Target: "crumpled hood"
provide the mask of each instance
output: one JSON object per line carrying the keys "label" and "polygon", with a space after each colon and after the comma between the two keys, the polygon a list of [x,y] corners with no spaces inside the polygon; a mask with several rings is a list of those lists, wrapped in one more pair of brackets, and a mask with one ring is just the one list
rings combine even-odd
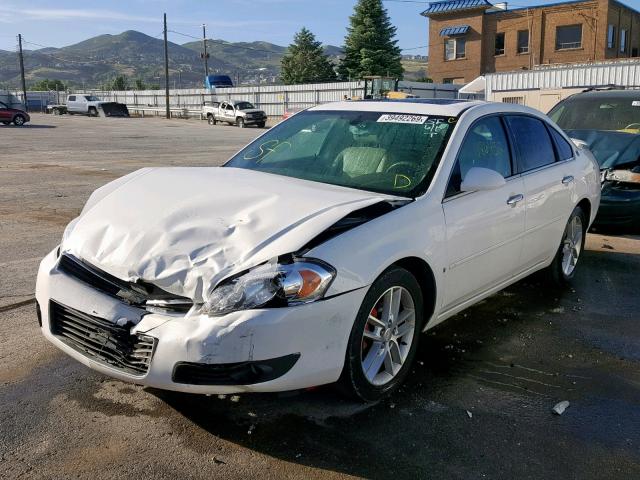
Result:
{"label": "crumpled hood", "polygon": [[134,281],[141,279],[174,294],[188,297],[197,302],[206,301],[209,294],[219,281],[231,275],[281,255],[297,251],[311,239],[352,211],[395,197],[236,168],[203,167],[143,169],[117,180],[94,192],[80,216],[69,225],[63,240],[62,251],[73,255],[123,280]]}
{"label": "crumpled hood", "polygon": [[244,110],[240,110],[239,112],[241,113],[248,114],[264,113],[264,111],[259,109],[248,109]]}
{"label": "crumpled hood", "polygon": [[[593,130],[565,130],[568,136],[585,142],[598,162],[601,168],[612,168],[619,164],[628,160],[629,155],[634,156],[633,160],[637,160],[639,152],[635,151],[639,148],[638,141],[640,135],[621,131]],[[627,151],[632,148],[634,151]]]}

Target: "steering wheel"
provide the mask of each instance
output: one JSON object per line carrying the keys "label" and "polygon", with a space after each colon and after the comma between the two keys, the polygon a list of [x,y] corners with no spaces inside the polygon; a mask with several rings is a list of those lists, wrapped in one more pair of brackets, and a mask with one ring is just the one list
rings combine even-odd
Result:
{"label": "steering wheel", "polygon": [[632,123],[625,127],[625,130],[630,129],[640,129],[640,123]]}
{"label": "steering wheel", "polygon": [[389,173],[394,169],[398,167],[403,166],[409,167],[409,168],[412,172],[415,168],[415,167],[414,163],[407,161],[401,161],[394,163],[385,169],[385,173]]}

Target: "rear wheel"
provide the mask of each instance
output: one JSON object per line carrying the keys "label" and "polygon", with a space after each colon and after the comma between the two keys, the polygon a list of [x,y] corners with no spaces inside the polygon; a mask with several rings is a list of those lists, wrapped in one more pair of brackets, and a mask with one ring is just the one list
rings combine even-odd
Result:
{"label": "rear wheel", "polygon": [[345,393],[363,401],[376,402],[399,387],[409,372],[414,359],[423,322],[423,299],[421,290],[415,277],[407,270],[397,267],[392,267],[381,275],[373,284],[364,299],[353,326],[348,344],[344,368],[337,386]]}
{"label": "rear wheel", "polygon": [[236,121],[236,125],[240,128],[244,128],[246,127],[245,122],[243,118],[239,117]]}
{"label": "rear wheel", "polygon": [[19,114],[15,116],[13,121],[14,125],[18,126],[22,126],[24,125],[26,120],[24,116]]}
{"label": "rear wheel", "polygon": [[565,228],[560,246],[553,261],[549,267],[549,273],[553,281],[557,284],[562,286],[567,284],[573,279],[581,255],[584,249],[584,245],[586,237],[586,229],[588,221],[585,214],[579,206],[575,208],[570,217]]}
{"label": "rear wheel", "polygon": [[207,116],[208,124],[212,126],[216,125],[216,120],[214,116],[210,114],[210,115]]}

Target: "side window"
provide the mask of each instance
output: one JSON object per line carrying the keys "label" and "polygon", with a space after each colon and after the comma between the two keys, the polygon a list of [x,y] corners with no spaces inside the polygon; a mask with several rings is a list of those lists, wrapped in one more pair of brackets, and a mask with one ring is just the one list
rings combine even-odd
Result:
{"label": "side window", "polygon": [[476,122],[468,132],[461,146],[448,186],[446,196],[448,197],[461,192],[461,184],[467,172],[473,167],[487,168],[496,171],[506,178],[512,175],[511,157],[507,137],[500,118],[496,116],[482,119]]}
{"label": "side window", "polygon": [[574,157],[573,149],[570,144],[553,128],[549,126],[549,130],[556,146],[558,157],[558,161],[568,160]]}
{"label": "side window", "polygon": [[550,136],[543,122],[533,117],[521,116],[508,116],[506,117],[518,154],[518,164],[520,172],[524,172],[554,163],[556,159]]}
{"label": "side window", "polygon": [[76,101],[76,96],[69,96],[68,99],[68,101]]}

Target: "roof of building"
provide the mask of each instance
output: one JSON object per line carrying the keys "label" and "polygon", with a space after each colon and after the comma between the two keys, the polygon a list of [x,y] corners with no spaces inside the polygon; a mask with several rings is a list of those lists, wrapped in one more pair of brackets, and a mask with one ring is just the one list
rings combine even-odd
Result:
{"label": "roof of building", "polygon": [[470,27],[469,25],[460,25],[456,26],[452,26],[443,28],[440,32],[440,36],[450,36],[461,35],[466,34]]}
{"label": "roof of building", "polygon": [[440,1],[430,2],[428,8],[420,14],[426,16],[434,14],[456,11],[469,9],[484,8],[489,8],[494,6],[486,0],[438,0]]}

